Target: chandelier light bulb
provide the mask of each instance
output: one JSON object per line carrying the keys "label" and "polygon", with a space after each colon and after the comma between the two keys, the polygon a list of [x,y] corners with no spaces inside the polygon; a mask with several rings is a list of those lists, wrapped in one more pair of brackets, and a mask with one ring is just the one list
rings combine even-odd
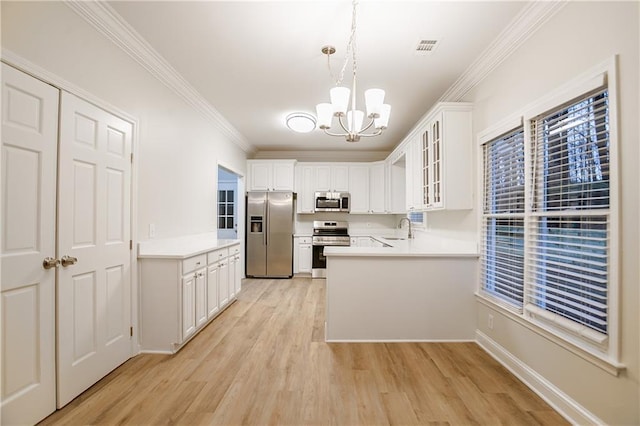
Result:
{"label": "chandelier light bulb", "polygon": [[350,95],[350,89],[345,87],[338,86],[331,89],[330,92],[330,97],[334,115],[343,115],[346,113]]}
{"label": "chandelier light bulb", "polygon": [[333,108],[332,104],[328,103],[321,103],[316,105],[316,112],[318,123],[318,127],[321,129],[330,129],[333,116]]}
{"label": "chandelier light bulb", "polygon": [[382,104],[381,107],[380,112],[380,116],[374,120],[376,129],[385,129],[387,128],[390,115],[391,106],[388,104]]}
{"label": "chandelier light bulb", "polygon": [[370,89],[364,92],[365,98],[365,102],[367,113],[367,117],[371,118],[375,118],[379,117],[381,113],[381,109],[384,101],[385,91],[381,89]]}

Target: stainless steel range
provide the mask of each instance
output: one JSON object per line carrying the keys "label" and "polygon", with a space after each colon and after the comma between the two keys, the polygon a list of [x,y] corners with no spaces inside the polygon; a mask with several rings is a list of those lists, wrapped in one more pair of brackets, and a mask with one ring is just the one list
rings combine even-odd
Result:
{"label": "stainless steel range", "polygon": [[326,277],[326,259],[324,255],[324,248],[327,246],[350,246],[350,240],[348,230],[348,223],[343,221],[313,221],[312,252],[312,278],[322,278]]}

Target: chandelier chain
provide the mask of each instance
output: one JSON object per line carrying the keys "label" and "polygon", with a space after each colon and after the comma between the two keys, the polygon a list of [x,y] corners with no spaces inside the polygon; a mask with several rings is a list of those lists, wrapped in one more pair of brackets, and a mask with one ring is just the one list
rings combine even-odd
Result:
{"label": "chandelier chain", "polygon": [[350,57],[351,57],[353,66],[353,74],[355,75],[357,67],[356,56],[356,50],[355,46],[356,42],[356,27],[357,17],[356,15],[358,0],[353,0],[352,5],[352,17],[350,38],[348,42],[344,61],[338,78],[336,78],[332,71],[330,61],[330,55],[327,55],[327,64],[332,80],[335,80],[336,86],[339,86],[342,82],[344,78],[344,74]]}

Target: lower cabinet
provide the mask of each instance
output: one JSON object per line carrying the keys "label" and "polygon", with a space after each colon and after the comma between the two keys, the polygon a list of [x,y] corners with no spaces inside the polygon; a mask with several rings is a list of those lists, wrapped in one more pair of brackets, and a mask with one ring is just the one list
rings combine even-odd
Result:
{"label": "lower cabinet", "polygon": [[183,259],[167,258],[140,258],[141,311],[140,343],[143,352],[155,352],[174,353],[209,322],[234,301],[241,288],[242,269],[241,265],[240,244]]}
{"label": "lower cabinet", "polygon": [[312,237],[294,237],[294,273],[298,273],[311,274],[312,270]]}

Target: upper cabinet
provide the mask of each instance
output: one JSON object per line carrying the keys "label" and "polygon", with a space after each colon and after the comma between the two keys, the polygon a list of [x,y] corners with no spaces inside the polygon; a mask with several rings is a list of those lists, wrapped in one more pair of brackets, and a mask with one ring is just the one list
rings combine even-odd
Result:
{"label": "upper cabinet", "polygon": [[350,208],[350,213],[355,214],[365,214],[370,212],[369,201],[369,187],[369,165],[365,162],[364,164],[352,165],[349,168],[349,187],[351,207]]}
{"label": "upper cabinet", "polygon": [[434,210],[445,209],[452,210],[471,209],[473,201],[473,192],[471,171],[472,167],[472,106],[467,103],[443,103],[437,105],[420,133],[418,147],[420,160],[418,164],[420,174],[417,180],[421,189],[419,202],[421,210]]}
{"label": "upper cabinet", "polygon": [[329,192],[349,192],[349,165],[328,165],[315,165],[314,182],[314,191]]}
{"label": "upper cabinet", "polygon": [[306,165],[303,163],[298,163],[296,166],[295,179],[295,189],[297,196],[296,209],[297,213],[314,213],[315,209],[314,200],[314,179],[315,167],[311,165]]}
{"label": "upper cabinet", "polygon": [[248,172],[248,191],[294,191],[294,168],[297,160],[247,160]]}

